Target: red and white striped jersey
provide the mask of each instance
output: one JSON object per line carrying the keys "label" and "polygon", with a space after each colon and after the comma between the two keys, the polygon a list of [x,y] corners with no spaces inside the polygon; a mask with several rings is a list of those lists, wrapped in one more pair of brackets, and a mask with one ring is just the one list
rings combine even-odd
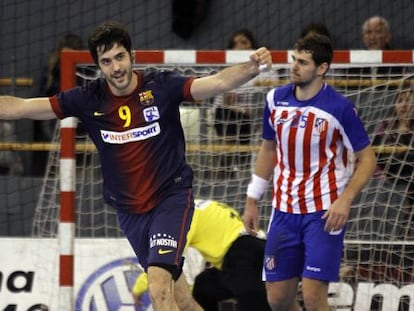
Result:
{"label": "red and white striped jersey", "polygon": [[274,190],[272,203],[274,208],[284,212],[298,214],[305,214],[328,209],[345,187],[353,171],[353,165],[349,159],[350,153],[361,150],[371,143],[363,124],[357,114],[353,104],[326,83],[315,97],[305,101],[299,101],[294,97],[294,84],[289,84],[272,90],[267,94],[263,125],[263,139],[276,141],[276,153],[273,184]]}

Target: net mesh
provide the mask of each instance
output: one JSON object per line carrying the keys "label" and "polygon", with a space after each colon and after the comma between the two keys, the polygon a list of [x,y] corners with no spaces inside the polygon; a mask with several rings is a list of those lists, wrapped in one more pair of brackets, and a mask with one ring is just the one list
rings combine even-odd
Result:
{"label": "net mesh", "polygon": [[[331,34],[333,43],[337,50],[359,49],[364,47],[361,36],[361,25],[368,16],[379,15],[386,17],[389,22],[392,34],[391,49],[411,49],[414,45],[412,15],[414,4],[412,0],[388,1],[376,0],[360,3],[343,1],[339,2],[316,0],[304,4],[300,1],[239,0],[231,2],[206,0],[194,1],[141,1],[125,0],[115,5],[113,2],[97,1],[86,2],[65,0],[53,1],[3,0],[0,4],[0,30],[2,41],[0,45],[0,91],[4,94],[10,94],[22,97],[39,96],[46,67],[68,33],[79,35],[85,48],[88,35],[96,26],[106,20],[117,20],[125,24],[130,32],[134,48],[145,50],[156,49],[227,49],[227,41],[232,32],[240,28],[248,28],[253,32],[259,45],[264,45],[273,49],[289,49],[299,36],[302,28],[312,22],[324,21]],[[18,177],[23,174],[25,181],[18,178],[0,177],[0,189],[5,202],[0,212],[0,236],[28,236],[31,230],[30,225],[32,214],[26,206],[37,200],[44,165],[43,158],[44,151],[29,149],[12,152],[6,167],[14,166],[11,173]],[[49,141],[49,136],[43,137],[38,127],[40,123],[30,120],[11,121],[12,134],[8,135],[2,133],[2,141],[35,142]],[[195,4],[187,9],[200,15],[188,13],[181,16],[182,10],[175,10],[172,3]],[[190,35],[186,38],[172,26],[176,19]],[[25,192],[24,199],[18,195],[21,190]],[[197,16],[194,20],[186,17]],[[2,175],[10,174],[1,170]]]}
{"label": "net mesh", "polygon": [[[391,284],[400,289],[413,283],[414,235],[412,225],[413,211],[413,134],[404,144],[400,134],[395,134],[394,141],[380,141],[375,148],[379,165],[377,174],[363,190],[353,204],[346,237],[340,285],[352,287],[352,301],[342,300],[339,293],[343,288],[334,290],[337,295],[330,298],[330,304],[338,309],[341,304],[358,306],[362,309],[391,304],[392,309],[394,300],[380,291],[376,296],[375,290],[364,292],[357,284]],[[239,115],[236,121],[217,117],[217,107],[223,107],[226,95],[211,99],[200,104],[182,103],[181,118],[187,142],[187,159],[194,171],[194,193],[196,197],[226,202],[243,212],[246,189],[260,141],[261,129],[261,116],[265,95],[273,87],[288,82],[289,64],[274,66],[270,73],[263,74],[251,82],[232,92],[231,97],[250,113],[249,128],[243,139],[218,131],[217,127],[232,121],[238,134],[247,121]],[[375,66],[377,73],[364,76],[367,66],[358,66],[334,64],[326,80],[354,102],[373,142],[377,141],[381,121],[397,122],[393,113],[394,105],[397,95],[413,87],[412,67],[405,65]],[[121,237],[113,209],[102,201],[102,182],[98,155],[81,126],[77,129],[76,178],[76,237]],[[37,236],[56,237],[58,220],[58,176],[59,152],[51,152],[39,202],[37,203],[33,233]],[[204,76],[222,69],[220,65],[161,65],[135,66],[140,70],[170,70],[186,75]],[[100,76],[91,64],[78,64],[76,72],[80,83],[85,83]],[[261,225],[266,228],[271,211],[271,188],[262,200]],[[402,291],[396,294],[398,306],[401,310],[410,303]],[[53,140],[57,143],[60,139],[58,129]]]}

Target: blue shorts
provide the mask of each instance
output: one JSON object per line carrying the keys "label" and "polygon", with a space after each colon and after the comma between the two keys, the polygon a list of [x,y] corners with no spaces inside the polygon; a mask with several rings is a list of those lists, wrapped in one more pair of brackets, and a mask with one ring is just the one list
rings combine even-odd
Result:
{"label": "blue shorts", "polygon": [[146,272],[149,265],[170,265],[175,266],[181,269],[183,261],[182,255],[186,243],[186,239],[190,226],[194,210],[194,201],[191,189],[184,189],[168,196],[163,200],[152,210],[143,214],[132,214],[117,210],[118,218],[120,226],[127,238],[139,260],[140,264]]}
{"label": "blue shorts", "polygon": [[302,215],[285,213],[275,210],[269,226],[265,251],[264,264],[264,275],[265,281],[280,281],[290,279],[296,277],[303,277],[325,281],[338,281],[344,241],[345,229],[335,233],[324,232],[325,220],[321,218],[325,211]]}

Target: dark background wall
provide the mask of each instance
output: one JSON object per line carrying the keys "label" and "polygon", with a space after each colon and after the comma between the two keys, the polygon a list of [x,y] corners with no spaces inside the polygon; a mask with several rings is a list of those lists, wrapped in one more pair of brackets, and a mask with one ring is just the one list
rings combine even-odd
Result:
{"label": "dark background wall", "polygon": [[[194,18],[202,22],[193,31],[188,39],[184,39],[173,32],[171,27],[173,20],[172,5],[176,0],[124,0],[120,1],[76,0],[0,0],[0,76],[29,76],[37,79],[49,53],[65,33],[72,32],[79,34],[86,40],[88,33],[98,24],[107,19],[114,19],[124,22],[132,33],[135,49],[225,49],[227,37],[233,30],[243,27],[248,27],[255,33],[260,44],[265,45],[272,49],[288,49],[299,35],[302,27],[312,21],[322,21],[327,25],[333,36],[336,49],[355,49],[362,48],[361,35],[361,24],[370,15],[382,15],[388,19],[393,33],[392,46],[399,49],[414,49],[414,0],[372,0],[368,1],[354,0],[341,1],[321,0],[181,0],[176,2],[184,5],[180,12],[186,13],[185,23],[190,24]],[[191,3],[198,5],[206,15],[204,21],[196,9],[191,10]],[[31,89],[29,93],[34,94],[36,89]],[[29,92],[20,89],[19,92]]]}

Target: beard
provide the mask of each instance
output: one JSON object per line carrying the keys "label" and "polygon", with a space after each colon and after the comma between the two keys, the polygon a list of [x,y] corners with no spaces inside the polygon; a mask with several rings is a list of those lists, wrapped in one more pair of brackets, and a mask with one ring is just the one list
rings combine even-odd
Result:
{"label": "beard", "polygon": [[294,85],[298,87],[303,88],[311,84],[312,80],[307,80],[295,79],[291,79],[291,81]]}
{"label": "beard", "polygon": [[310,85],[315,80],[316,76],[317,75],[313,75],[307,79],[302,79],[302,77],[298,75],[294,75],[292,73],[290,79],[293,84],[298,87],[303,88],[304,88]]}
{"label": "beard", "polygon": [[[106,79],[111,86],[112,84],[112,87],[121,92],[128,88],[130,86],[132,78],[132,71],[127,71],[127,70],[123,72],[120,77],[117,75],[111,75],[110,77],[106,77]],[[117,80],[121,77],[121,81]]]}
{"label": "beard", "polygon": [[311,81],[297,81],[299,82],[294,82],[295,86],[302,88],[304,88],[311,84]]}

